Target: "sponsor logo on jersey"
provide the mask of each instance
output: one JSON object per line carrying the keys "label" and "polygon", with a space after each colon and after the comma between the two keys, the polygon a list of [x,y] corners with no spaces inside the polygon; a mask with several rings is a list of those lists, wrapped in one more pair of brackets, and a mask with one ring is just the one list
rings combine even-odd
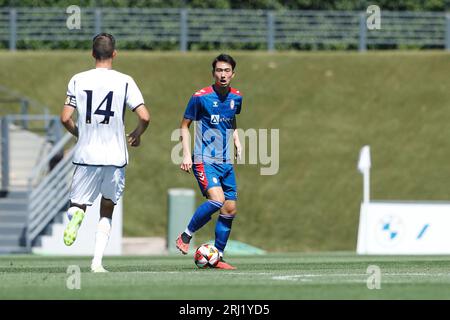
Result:
{"label": "sponsor logo on jersey", "polygon": [[233,111],[235,105],[235,101],[232,99],[230,103],[230,107]]}
{"label": "sponsor logo on jersey", "polygon": [[211,124],[219,124],[220,118],[220,116],[218,115],[211,115]]}

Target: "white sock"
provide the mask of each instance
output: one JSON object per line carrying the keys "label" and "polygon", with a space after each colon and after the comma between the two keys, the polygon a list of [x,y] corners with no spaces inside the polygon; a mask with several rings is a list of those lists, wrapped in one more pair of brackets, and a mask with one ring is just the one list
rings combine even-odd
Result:
{"label": "white sock", "polygon": [[81,208],[73,206],[74,207],[70,207],[67,212],[67,216],[69,220],[69,222],[72,218],[75,212],[79,210],[84,211]]}
{"label": "white sock", "polygon": [[105,248],[106,248],[110,236],[111,226],[111,218],[102,217],[98,222],[96,235],[95,242],[95,246],[94,257],[92,261],[92,265],[99,266],[97,265],[102,265],[102,260]]}
{"label": "white sock", "polygon": [[194,232],[191,232],[187,227],[184,232],[190,236],[191,238],[193,233]]}

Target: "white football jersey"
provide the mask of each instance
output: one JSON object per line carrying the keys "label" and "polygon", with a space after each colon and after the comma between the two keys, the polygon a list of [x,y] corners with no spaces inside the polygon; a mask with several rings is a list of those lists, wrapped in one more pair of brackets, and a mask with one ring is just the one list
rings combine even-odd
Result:
{"label": "white football jersey", "polygon": [[124,119],[126,107],[134,111],[139,106],[145,103],[140,91],[132,77],[114,70],[103,68],[97,68],[79,73],[72,77],[68,85],[66,104],[76,108],[78,115],[77,123],[79,135],[74,156],[73,163],[83,165],[95,165],[124,167],[128,162],[128,155],[124,124]]}

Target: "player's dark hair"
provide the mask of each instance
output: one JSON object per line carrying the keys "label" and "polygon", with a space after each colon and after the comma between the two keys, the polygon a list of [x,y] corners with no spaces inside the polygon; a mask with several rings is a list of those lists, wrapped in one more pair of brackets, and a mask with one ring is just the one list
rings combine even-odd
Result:
{"label": "player's dark hair", "polygon": [[221,54],[215,58],[212,63],[213,72],[215,70],[217,61],[218,62],[224,62],[229,63],[234,71],[236,64],[235,60],[229,55],[227,54]]}
{"label": "player's dark hair", "polygon": [[104,60],[112,58],[114,50],[115,50],[115,41],[114,37],[110,34],[106,33],[100,33],[93,38],[93,45],[92,49],[93,51],[93,55],[96,60]]}

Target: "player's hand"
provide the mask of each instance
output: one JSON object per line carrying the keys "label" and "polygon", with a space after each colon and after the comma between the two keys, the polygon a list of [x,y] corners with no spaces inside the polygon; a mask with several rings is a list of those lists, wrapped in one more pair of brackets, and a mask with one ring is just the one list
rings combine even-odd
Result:
{"label": "player's hand", "polygon": [[136,147],[140,145],[140,135],[136,134],[134,131],[131,133],[126,135],[127,137],[128,144],[133,147]]}
{"label": "player's hand", "polygon": [[185,156],[187,157],[183,157],[183,160],[180,166],[181,169],[186,172],[189,173],[191,172],[192,164],[192,160],[190,156],[189,157]]}
{"label": "player's hand", "polygon": [[236,140],[235,143],[235,159],[237,159],[241,160],[242,148],[239,140]]}

